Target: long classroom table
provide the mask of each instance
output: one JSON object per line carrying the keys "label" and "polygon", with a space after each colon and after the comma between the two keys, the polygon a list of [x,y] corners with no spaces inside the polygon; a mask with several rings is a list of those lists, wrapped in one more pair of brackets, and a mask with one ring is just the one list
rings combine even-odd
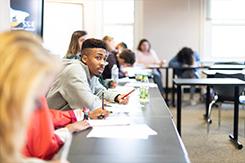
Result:
{"label": "long classroom table", "polygon": [[150,98],[150,102],[146,106],[141,108],[142,114],[135,114],[130,116],[135,122],[140,123],[145,123],[158,133],[157,135],[151,136],[146,140],[140,139],[124,139],[102,138],[86,138],[86,135],[92,130],[90,129],[78,133],[74,135],[69,154],[68,160],[73,163],[143,163],[176,162],[190,162],[188,155],[181,139],[173,122],[172,115],[169,110],[165,102],[161,96],[157,88],[149,88]]}

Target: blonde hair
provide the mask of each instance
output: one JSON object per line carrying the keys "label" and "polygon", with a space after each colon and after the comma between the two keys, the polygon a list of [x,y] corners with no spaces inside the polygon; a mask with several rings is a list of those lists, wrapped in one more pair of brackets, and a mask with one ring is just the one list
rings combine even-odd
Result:
{"label": "blonde hair", "polygon": [[52,56],[48,54],[48,51],[42,47],[40,38],[28,32],[22,31],[11,31],[0,34],[0,105],[0,143],[1,141],[0,150],[0,162],[18,162],[20,153],[22,146],[25,141],[25,133],[28,120],[31,110],[34,106],[35,95],[38,87],[40,87],[41,82],[43,82],[45,75],[56,72],[58,68],[57,65],[57,60],[54,60]]}
{"label": "blonde hair", "polygon": [[114,38],[108,35],[104,36],[102,40],[106,43],[106,46],[109,51],[110,51],[114,50],[114,47],[110,47],[113,45],[109,44],[113,41],[114,41]]}
{"label": "blonde hair", "polygon": [[114,40],[114,38],[108,35],[104,36],[102,40],[105,41],[110,41]]}

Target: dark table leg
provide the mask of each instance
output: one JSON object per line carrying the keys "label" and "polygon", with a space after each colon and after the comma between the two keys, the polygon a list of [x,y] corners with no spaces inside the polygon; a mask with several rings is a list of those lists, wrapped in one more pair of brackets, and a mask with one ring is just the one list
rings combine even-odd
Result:
{"label": "dark table leg", "polygon": [[165,75],[166,73],[165,87],[165,99],[168,106],[169,106],[168,92],[169,90],[168,86],[169,78],[169,71],[167,67],[165,71],[166,72]]}
{"label": "dark table leg", "polygon": [[207,85],[206,98],[206,112],[203,116],[205,117],[203,118],[207,120],[208,118],[208,109],[210,101],[210,87],[211,86]]}
{"label": "dark table leg", "polygon": [[175,77],[175,69],[173,69],[173,70],[172,74],[173,72],[172,77],[172,106],[175,107],[175,86],[173,80]]}
{"label": "dark table leg", "polygon": [[232,142],[238,149],[242,149],[243,147],[243,146],[238,140],[238,133],[239,117],[239,86],[235,86],[234,97],[235,97],[234,108],[234,114],[233,135],[231,133],[229,136]]}
{"label": "dark table leg", "polygon": [[182,104],[181,99],[182,101],[181,96],[181,85],[177,85],[177,129],[179,133],[180,137],[181,135],[181,106]]}

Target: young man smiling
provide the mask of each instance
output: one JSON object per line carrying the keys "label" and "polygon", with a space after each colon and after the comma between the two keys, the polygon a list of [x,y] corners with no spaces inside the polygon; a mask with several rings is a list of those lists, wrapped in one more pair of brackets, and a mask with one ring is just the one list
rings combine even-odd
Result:
{"label": "young man smiling", "polygon": [[65,65],[62,71],[58,75],[51,87],[47,95],[48,104],[50,108],[54,108],[62,110],[83,108],[87,108],[91,110],[101,107],[101,97],[103,92],[106,100],[123,104],[125,104],[128,102],[128,98],[123,98],[123,95],[119,94],[114,91],[107,90],[104,86],[102,86],[98,80],[98,76],[100,76],[103,72],[106,64],[106,60],[108,55],[105,43],[101,40],[96,39],[88,39],[83,43],[82,48],[81,57],[81,61],[73,60],[64,60]]}

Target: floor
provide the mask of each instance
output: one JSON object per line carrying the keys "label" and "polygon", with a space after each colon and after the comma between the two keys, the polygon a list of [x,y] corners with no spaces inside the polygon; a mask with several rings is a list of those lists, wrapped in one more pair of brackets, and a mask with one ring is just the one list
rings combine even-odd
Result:
{"label": "floor", "polygon": [[[188,100],[188,94],[184,95],[184,99],[182,107],[182,138],[190,158],[191,162],[195,163],[206,162],[240,163],[245,162],[245,106],[240,106],[239,133],[239,140],[244,146],[244,148],[240,150],[236,149],[234,145],[230,141],[228,136],[233,130],[233,104],[225,104],[221,105],[221,124],[222,125],[218,126],[218,108],[214,107],[212,114],[212,123],[208,131],[207,127],[207,123],[203,120],[203,115],[205,112],[205,107],[204,103],[197,102],[197,104],[192,106]],[[176,116],[176,108],[170,107],[170,110],[173,114],[175,120]],[[199,99],[197,96],[196,101]]]}

